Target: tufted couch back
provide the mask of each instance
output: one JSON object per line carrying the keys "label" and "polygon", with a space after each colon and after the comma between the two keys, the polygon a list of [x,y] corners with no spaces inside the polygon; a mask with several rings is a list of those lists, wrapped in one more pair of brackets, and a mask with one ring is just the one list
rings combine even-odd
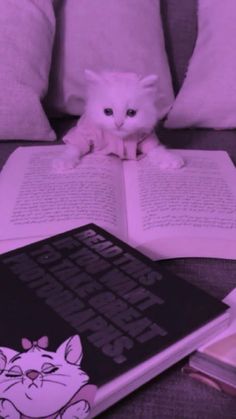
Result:
{"label": "tufted couch back", "polygon": [[188,66],[188,62],[192,54],[196,39],[197,33],[197,6],[198,0],[161,0],[161,10],[163,21],[163,26],[165,35],[166,47],[170,65],[175,93],[177,93],[181,85]]}

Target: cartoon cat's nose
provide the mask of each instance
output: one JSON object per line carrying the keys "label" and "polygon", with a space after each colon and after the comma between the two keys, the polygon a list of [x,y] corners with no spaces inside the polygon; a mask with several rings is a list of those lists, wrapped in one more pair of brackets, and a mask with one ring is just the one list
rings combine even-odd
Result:
{"label": "cartoon cat's nose", "polygon": [[38,377],[40,373],[36,370],[29,370],[26,372],[26,376],[33,381]]}
{"label": "cartoon cat's nose", "polygon": [[123,121],[116,121],[115,124],[118,129],[122,127],[124,123]]}

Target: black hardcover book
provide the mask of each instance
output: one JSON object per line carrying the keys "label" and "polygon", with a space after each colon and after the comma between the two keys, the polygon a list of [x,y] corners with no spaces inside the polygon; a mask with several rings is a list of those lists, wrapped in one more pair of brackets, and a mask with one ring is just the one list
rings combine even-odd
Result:
{"label": "black hardcover book", "polygon": [[[227,323],[228,306],[182,279],[168,272],[128,245],[94,224],[90,224],[4,254],[0,256],[0,331],[0,401],[4,399],[2,416],[14,408],[24,418],[37,417],[56,418],[59,411],[63,417],[85,417],[86,412],[94,416],[200,346]],[[81,382],[73,374],[72,367],[80,371]],[[71,374],[70,379],[62,381]]]}

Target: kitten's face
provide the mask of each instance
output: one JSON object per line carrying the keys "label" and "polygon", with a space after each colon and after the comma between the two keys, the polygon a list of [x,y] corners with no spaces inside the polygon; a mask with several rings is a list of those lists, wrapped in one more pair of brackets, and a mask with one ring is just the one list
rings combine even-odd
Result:
{"label": "kitten's face", "polygon": [[88,376],[80,369],[80,362],[82,355],[80,343],[77,335],[60,346],[56,352],[52,352],[37,348],[22,353],[18,353],[8,348],[1,348],[0,355],[1,366],[0,370],[0,397],[11,401],[20,413],[32,417],[42,417],[51,415],[61,409],[88,380]]}
{"label": "kitten's face", "polygon": [[102,129],[107,130],[116,135],[123,138],[130,135],[138,133],[148,133],[153,129],[158,119],[158,114],[155,101],[156,99],[156,86],[157,76],[151,75],[142,79],[133,73],[103,73],[99,74],[86,70],[86,76],[88,85],[87,94],[86,114]]}

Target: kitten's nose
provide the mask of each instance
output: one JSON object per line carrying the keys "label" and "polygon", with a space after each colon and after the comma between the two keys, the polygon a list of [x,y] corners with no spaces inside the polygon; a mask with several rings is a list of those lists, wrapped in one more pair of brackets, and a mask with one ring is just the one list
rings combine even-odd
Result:
{"label": "kitten's nose", "polygon": [[26,372],[26,376],[33,381],[38,377],[40,373],[38,372],[40,371],[34,370],[29,370]]}
{"label": "kitten's nose", "polygon": [[115,124],[118,129],[122,127],[124,123],[123,121],[116,121]]}

